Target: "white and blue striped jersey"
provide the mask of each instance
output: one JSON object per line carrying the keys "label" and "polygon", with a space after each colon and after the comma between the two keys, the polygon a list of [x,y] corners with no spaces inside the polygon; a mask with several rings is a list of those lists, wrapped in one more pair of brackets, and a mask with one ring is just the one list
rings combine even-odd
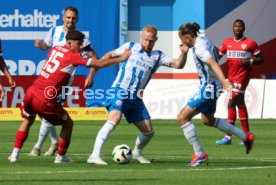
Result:
{"label": "white and blue striped jersey", "polygon": [[[66,39],[65,37],[67,33],[64,29],[62,24],[61,26],[53,27],[49,30],[45,39],[44,40],[48,47],[59,46],[64,46],[66,43]],[[83,47],[90,45],[91,45],[91,43],[88,37],[89,36],[85,36],[83,44]],[[91,47],[92,49],[92,46]]]}
{"label": "white and blue striped jersey", "polygon": [[200,82],[201,86],[202,87],[206,88],[205,90],[211,91],[221,89],[222,85],[220,81],[217,76],[209,65],[206,64],[207,60],[211,57],[218,62],[218,59],[214,45],[205,37],[203,36],[198,36],[196,39],[195,43],[193,49],[192,47],[194,61],[197,69]]}
{"label": "white and blue striped jersey", "polygon": [[112,86],[114,88],[119,88],[124,89],[130,92],[130,93],[134,93],[145,88],[151,78],[153,74],[157,70],[159,66],[163,65],[164,66],[169,66],[173,59],[162,52],[158,50],[152,50],[148,52],[143,50],[140,43],[129,42],[122,45],[122,46],[115,50],[115,55],[120,56],[127,48],[130,49],[132,53],[128,60],[124,61],[121,66],[117,76]]}

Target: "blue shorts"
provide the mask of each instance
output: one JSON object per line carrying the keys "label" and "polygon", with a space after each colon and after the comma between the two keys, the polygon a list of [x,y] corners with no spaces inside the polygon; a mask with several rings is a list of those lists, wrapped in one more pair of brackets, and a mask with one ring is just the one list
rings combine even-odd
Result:
{"label": "blue shorts", "polygon": [[207,90],[203,88],[193,95],[193,97],[188,101],[187,105],[192,108],[197,110],[199,112],[206,114],[214,114],[216,110],[216,105],[218,97],[217,95],[216,97],[216,93],[208,91],[205,91]]}
{"label": "blue shorts", "polygon": [[118,110],[122,112],[126,118],[126,120],[130,123],[135,123],[141,121],[150,119],[150,116],[147,110],[143,101],[139,98],[131,99],[127,97],[122,98],[117,96],[117,93],[115,93],[113,98],[112,99],[108,99],[102,104],[107,108],[108,112],[109,112],[113,110]]}

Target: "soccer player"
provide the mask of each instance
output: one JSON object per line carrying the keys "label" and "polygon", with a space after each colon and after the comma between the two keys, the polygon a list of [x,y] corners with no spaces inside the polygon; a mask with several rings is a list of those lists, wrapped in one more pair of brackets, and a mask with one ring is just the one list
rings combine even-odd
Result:
{"label": "soccer player", "polygon": [[[249,83],[250,79],[251,69],[252,71],[251,65],[257,65],[263,63],[263,58],[260,50],[256,42],[244,36],[245,24],[243,20],[238,19],[233,22],[233,28],[234,38],[227,38],[223,43],[219,51],[220,57],[227,53],[228,73],[228,77],[229,81],[232,85],[232,89],[231,96],[228,103],[228,122],[234,126],[236,119],[236,106],[238,109],[240,123],[244,132],[249,132],[248,114],[244,98],[245,90]],[[215,142],[220,145],[224,145],[231,144],[231,133],[226,133],[225,137],[221,139]]]}
{"label": "soccer player", "polygon": [[153,25],[144,26],[141,36],[141,43],[132,42],[128,42],[116,49],[107,53],[103,58],[113,58],[121,55],[125,49],[130,49],[132,53],[128,60],[123,63],[120,68],[117,76],[110,90],[114,93],[108,99],[105,105],[109,111],[108,115],[108,119],[99,131],[96,138],[93,150],[86,163],[91,163],[99,165],[108,165],[101,157],[101,150],[107,139],[111,133],[116,127],[119,124],[123,113],[129,123],[133,123],[139,129],[140,133],[137,137],[135,142],[135,146],[133,150],[133,158],[144,164],[151,163],[151,161],[145,158],[142,152],[143,148],[149,143],[154,134],[154,132],[150,118],[150,116],[141,98],[142,90],[145,88],[152,76],[159,66],[165,66],[175,68],[182,68],[188,54],[182,50],[186,49],[180,46],[181,51],[182,51],[178,59],[174,59],[166,55],[161,51],[157,50],[152,50],[157,40],[157,30]]}
{"label": "soccer player", "polygon": [[66,111],[61,105],[57,103],[57,96],[62,93],[63,87],[67,85],[77,66],[82,65],[89,67],[103,67],[124,61],[130,56],[131,52],[126,50],[121,57],[113,59],[98,60],[95,58],[90,58],[86,55],[81,55],[80,53],[85,35],[77,30],[70,30],[66,36],[66,46],[56,46],[51,49],[44,65],[41,73],[27,91],[23,100],[21,108],[21,115],[24,119],[17,132],[14,144],[14,148],[8,159],[12,163],[17,161],[19,156],[20,150],[28,136],[29,130],[34,121],[37,113],[42,118],[56,125],[61,125],[62,127],[59,138],[57,154],[54,163],[67,163],[72,161],[65,155],[69,146],[72,132],[73,124],[72,120]]}
{"label": "soccer player", "polygon": [[200,82],[200,89],[195,94],[181,110],[178,115],[177,122],[183,131],[184,135],[193,148],[194,152],[192,160],[188,165],[191,166],[197,166],[208,161],[208,156],[199,141],[195,125],[191,121],[193,117],[199,113],[201,113],[201,120],[205,125],[215,127],[221,131],[228,132],[235,135],[244,141],[247,155],[252,148],[254,137],[253,133],[246,133],[234,126],[230,124],[225,120],[215,118],[214,115],[216,108],[217,99],[223,89],[228,89],[229,85],[224,76],[221,69],[218,64],[218,60],[216,54],[216,50],[214,46],[206,37],[198,35],[200,27],[197,23],[185,23],[179,27],[179,36],[183,44],[184,45],[191,49],[198,74]]}
{"label": "soccer player", "polygon": [[[43,50],[48,50],[52,46],[62,46],[66,44],[66,40],[65,37],[68,31],[76,29],[76,24],[78,20],[78,11],[75,7],[69,6],[64,11],[63,19],[64,23],[62,26],[53,27],[49,30],[47,35],[44,41],[40,40],[35,40],[35,47],[38,47]],[[51,141],[51,145],[49,149],[44,154],[44,156],[54,155],[57,150],[57,144],[58,138],[55,126],[47,121],[43,119],[42,121],[37,142],[34,146],[32,150],[28,155],[31,156],[39,156],[41,152],[41,148],[47,137],[49,134]],[[82,51],[91,52],[95,57],[97,56],[92,47],[89,38],[85,36]],[[93,83],[93,79],[96,69],[92,68],[85,82],[85,88],[91,87]],[[59,98],[58,100],[61,105],[66,99]],[[69,82],[69,86],[73,80],[73,75]]]}
{"label": "soccer player", "polygon": [[[11,88],[15,88],[16,84],[7,68],[6,64],[2,55],[3,55],[2,51],[1,38],[0,39],[0,69],[7,78],[10,84]],[[0,101],[1,103],[5,94],[4,88],[3,87],[1,83],[1,80],[0,83]]]}

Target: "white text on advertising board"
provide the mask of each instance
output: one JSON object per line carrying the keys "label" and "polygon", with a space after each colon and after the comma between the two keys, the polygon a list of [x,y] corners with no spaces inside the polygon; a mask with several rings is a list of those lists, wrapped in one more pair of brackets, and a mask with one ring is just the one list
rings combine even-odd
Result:
{"label": "white text on advertising board", "polygon": [[50,15],[52,14],[43,14],[43,12],[36,9],[33,10],[32,14],[21,14],[19,9],[15,9],[13,14],[0,14],[0,27],[4,28],[13,27],[33,27],[48,28],[57,26],[57,20],[60,19],[60,15],[56,14]]}

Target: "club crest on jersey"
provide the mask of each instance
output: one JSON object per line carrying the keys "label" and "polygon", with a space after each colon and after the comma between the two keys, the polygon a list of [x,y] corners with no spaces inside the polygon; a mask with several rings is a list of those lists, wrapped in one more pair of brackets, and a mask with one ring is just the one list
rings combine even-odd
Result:
{"label": "club crest on jersey", "polygon": [[116,105],[121,106],[122,106],[122,101],[121,100],[117,100],[116,103]]}
{"label": "club crest on jersey", "polygon": [[247,47],[247,44],[241,44],[241,48],[244,49]]}

